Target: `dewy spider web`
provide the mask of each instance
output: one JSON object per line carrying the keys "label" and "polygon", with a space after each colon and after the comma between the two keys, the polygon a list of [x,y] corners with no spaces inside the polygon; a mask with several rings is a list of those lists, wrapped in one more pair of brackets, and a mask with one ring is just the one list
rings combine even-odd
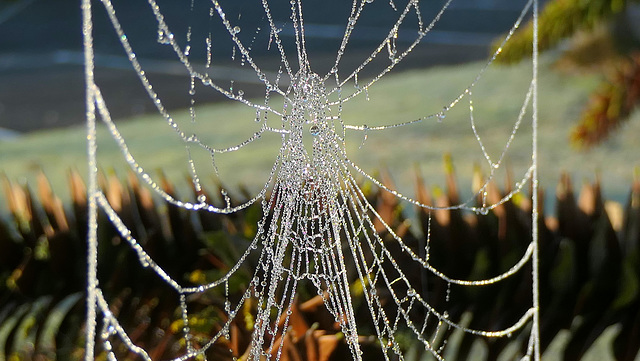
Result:
{"label": "dewy spider web", "polygon": [[[186,146],[193,184],[199,195],[195,201],[180,200],[165,192],[136,159],[112,119],[106,102],[94,77],[92,0],[82,0],[86,81],[89,176],[89,209],[86,361],[94,359],[96,333],[109,359],[116,359],[111,343],[118,339],[130,352],[150,361],[148,352],[132,342],[128,332],[114,314],[97,281],[98,257],[97,214],[103,211],[138,256],[142,266],[150,269],[173,290],[179,300],[183,328],[184,350],[175,360],[203,359],[208,349],[217,342],[228,337],[231,323],[250,299],[255,306],[255,323],[247,355],[248,360],[280,359],[284,342],[275,342],[287,330],[298,288],[302,282],[310,282],[339,326],[354,360],[362,360],[358,326],[366,322],[356,319],[349,279],[357,277],[363,290],[362,295],[370,316],[368,323],[378,340],[384,359],[404,359],[398,336],[409,334],[437,359],[443,359],[446,343],[438,336],[453,329],[487,338],[506,337],[529,325],[528,348],[523,358],[539,360],[538,251],[537,148],[537,0],[528,1],[503,43],[507,42],[526,16],[532,13],[534,29],[531,83],[519,114],[499,156],[491,157],[477,130],[473,114],[472,91],[500,50],[495,53],[464,90],[440,112],[417,119],[381,126],[353,125],[341,116],[343,104],[364,93],[413,51],[431,31],[454,0],[449,0],[427,20],[419,0],[389,1],[389,10],[396,14],[387,34],[360,65],[343,77],[339,68],[351,37],[363,13],[373,4],[374,0],[353,0],[334,63],[325,75],[313,73],[308,56],[302,0],[290,0],[289,19],[296,41],[290,50],[280,35],[282,29],[275,19],[269,0],[262,0],[262,10],[269,34],[269,47],[275,47],[280,57],[279,71],[274,75],[264,72],[252,56],[250,44],[240,38],[241,29],[234,24],[219,1],[210,0],[211,19],[217,18],[233,43],[233,57],[237,54],[267,90],[264,105],[245,99],[243,92],[224,88],[208,72],[212,62],[212,36],[206,37],[206,65],[204,70],[192,64],[192,28],[188,29],[186,43],[180,43],[155,0],[147,0],[157,23],[158,42],[170,48],[191,79],[191,94],[197,84],[256,110],[259,129],[255,134],[236,145],[216,148],[195,135],[188,135],[171,115],[154,89],[128,39],[110,0],[100,0],[131,64],[159,113]],[[468,210],[482,215],[508,201],[531,181],[532,197],[532,229],[531,242],[522,256],[505,272],[483,280],[458,280],[436,269],[430,261],[428,247],[423,255],[404,242],[369,202],[354,176],[359,174],[401,200],[430,211],[438,209],[391,189],[350,160],[347,150],[347,132],[359,132],[365,140],[370,133],[439,120],[466,98],[469,102],[471,129],[490,170],[488,179],[468,201],[443,208]],[[197,286],[184,286],[182,280],[173,278],[151,257],[132,235],[98,186],[97,139],[96,122],[99,118],[103,122],[129,165],[145,184],[168,203],[188,210],[232,214],[258,202],[262,205],[263,219],[257,223],[257,233],[245,251],[227,273],[213,282]],[[427,290],[418,291],[419,285],[412,284],[403,265],[399,264],[376,228],[376,223],[391,236],[391,240],[421,268],[451,285],[476,288],[497,283],[512,276],[530,262],[532,271],[532,297],[530,307],[515,323],[501,330],[470,329],[430,303]],[[205,150],[213,161],[210,170],[217,174],[216,156],[239,151],[267,134],[275,134],[281,138],[281,146],[266,184],[255,196],[244,203],[233,205],[224,192],[224,206],[213,205],[203,193],[196,164],[190,156],[192,148]],[[252,257],[257,260],[251,280],[241,297],[232,303],[227,297],[224,308],[228,320],[205,342],[195,341],[189,325],[188,297],[221,288],[228,294],[229,285],[236,274]],[[531,163],[512,191],[498,201],[487,203],[487,189],[522,124],[529,116],[532,128]],[[388,62],[377,74],[363,84],[357,81],[361,71],[388,57]],[[397,42],[408,33],[414,37],[403,50]],[[272,97],[282,97],[282,109],[276,108]],[[352,92],[346,91],[346,84],[357,85]],[[413,33],[405,28],[406,23],[414,26]],[[194,122],[196,109],[192,107],[191,112]],[[356,274],[348,274],[347,269],[355,269]],[[395,314],[388,314],[390,304]],[[290,60],[292,50],[296,63]]]}

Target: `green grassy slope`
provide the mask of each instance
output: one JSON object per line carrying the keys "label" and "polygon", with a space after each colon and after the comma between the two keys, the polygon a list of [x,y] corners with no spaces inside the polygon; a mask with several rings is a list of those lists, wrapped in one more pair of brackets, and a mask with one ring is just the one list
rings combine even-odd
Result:
{"label": "green grassy slope", "polygon": [[[640,164],[640,146],[635,138],[640,132],[640,114],[635,114],[634,119],[609,142],[588,153],[579,153],[568,146],[568,130],[578,116],[588,94],[597,83],[597,77],[565,75],[550,70],[551,59],[547,57],[542,60],[539,79],[540,139],[540,174],[543,187],[552,190],[561,171],[566,170],[579,180],[584,177],[592,178],[596,171],[600,172],[607,197],[623,200],[634,167]],[[412,177],[415,164],[419,166],[429,184],[443,184],[442,155],[452,153],[462,189],[468,189],[471,170],[476,163],[487,173],[488,167],[470,127],[468,100],[464,99],[440,123],[432,119],[413,125],[385,131],[368,132],[366,141],[362,147],[363,134],[351,131],[346,136],[351,158],[370,173],[382,167],[390,169],[398,185],[407,194],[413,194]],[[415,70],[389,75],[370,89],[368,100],[362,95],[344,105],[342,116],[346,124],[364,124],[371,126],[407,121],[438,112],[472,82],[483,63],[473,63],[460,66]],[[42,169],[51,180],[56,193],[66,195],[66,171],[72,167],[86,173],[85,129],[79,127],[28,134],[16,140],[0,142],[0,170],[11,179],[32,184],[36,173]],[[530,64],[523,64],[511,67],[491,67],[473,90],[474,112],[480,135],[493,159],[497,159],[510,133],[529,84]],[[140,164],[154,174],[160,168],[177,183],[184,185],[188,171],[185,148],[174,133],[159,116],[144,116],[118,122],[120,130]],[[173,116],[187,133],[194,132],[204,141],[219,148],[238,144],[258,130],[254,112],[241,104],[226,103],[197,107],[197,123],[191,123],[188,110],[175,112]],[[281,141],[278,135],[268,134],[244,149],[216,158],[216,165],[223,182],[232,189],[240,182],[255,190],[265,182]],[[518,179],[529,163],[531,130],[529,121],[523,124],[505,158],[514,173]],[[114,169],[123,176],[127,166],[109,134],[101,127],[99,131],[99,164],[104,170]],[[206,184],[216,176],[209,158],[202,150],[192,149],[200,175]],[[270,124],[276,126],[280,120],[271,115]],[[270,104],[276,109],[282,107],[275,98]]]}

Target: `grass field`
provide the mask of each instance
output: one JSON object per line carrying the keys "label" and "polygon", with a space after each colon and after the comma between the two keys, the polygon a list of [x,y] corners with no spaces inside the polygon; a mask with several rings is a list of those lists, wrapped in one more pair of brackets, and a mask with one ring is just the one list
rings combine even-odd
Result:
{"label": "grass field", "polygon": [[[600,175],[607,198],[624,201],[635,166],[640,166],[640,145],[636,138],[640,131],[640,114],[636,113],[627,126],[608,142],[589,152],[581,153],[571,148],[568,142],[569,129],[578,117],[590,91],[594,89],[599,79],[592,75],[568,75],[551,70],[552,56],[542,58],[539,82],[539,158],[541,185],[552,193],[561,171],[570,172],[577,186],[584,179],[594,179],[596,173]],[[470,127],[468,100],[464,99],[440,123],[432,119],[414,125],[376,132],[370,131],[363,145],[363,133],[351,132],[347,134],[348,149],[353,160],[371,173],[380,168],[389,169],[399,189],[409,195],[413,194],[413,175],[417,166],[430,185],[443,185],[442,154],[451,153],[462,189],[469,189],[471,171],[478,163],[487,174],[488,167]],[[414,70],[389,75],[370,89],[368,100],[362,95],[345,104],[342,115],[345,123],[371,126],[401,122],[437,113],[471,83],[483,64],[473,63],[467,65]],[[86,174],[85,130],[82,126],[28,134],[17,139],[0,143],[0,170],[12,181],[34,183],[35,175],[42,169],[52,182],[54,190],[65,199],[67,194],[66,178],[70,168]],[[473,91],[474,113],[480,135],[493,159],[497,159],[505,145],[523,101],[530,81],[530,63],[511,67],[491,66]],[[154,174],[160,169],[179,185],[185,186],[188,172],[184,145],[160,117],[152,115],[117,121],[118,126],[133,154],[144,168]],[[198,106],[196,123],[191,123],[188,110],[178,111],[172,114],[187,133],[194,132],[206,143],[219,147],[234,145],[251,136],[258,128],[254,111],[240,104],[227,103]],[[267,134],[261,139],[238,151],[216,158],[220,179],[232,191],[240,182],[255,191],[265,182],[281,141],[278,135]],[[504,159],[518,180],[529,165],[531,130],[529,120],[522,125]],[[127,167],[114,142],[104,128],[100,126],[98,138],[100,168],[124,176]],[[192,148],[197,167],[206,186],[214,179],[215,173],[205,152]],[[282,106],[274,99],[271,103],[276,109]],[[276,125],[280,121],[271,117],[271,124]]]}

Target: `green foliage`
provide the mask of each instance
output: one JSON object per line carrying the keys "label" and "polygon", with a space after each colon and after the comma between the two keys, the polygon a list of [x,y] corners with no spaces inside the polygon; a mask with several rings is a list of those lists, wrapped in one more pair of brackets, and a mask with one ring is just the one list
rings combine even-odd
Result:
{"label": "green foliage", "polygon": [[[636,0],[550,0],[541,12],[539,18],[538,32],[539,40],[539,50],[543,51],[553,48],[561,41],[573,35],[577,32],[591,30],[596,26],[610,20],[625,9],[627,3]],[[515,32],[512,38],[502,50],[496,61],[507,64],[514,63],[532,55],[533,33],[533,24],[531,20],[526,25]],[[502,41],[502,37],[493,44],[496,50]]]}
{"label": "green foliage", "polygon": [[[628,119],[631,113],[640,102],[640,56],[634,52],[640,51],[636,45],[615,51],[611,54],[588,54],[588,58],[609,57],[608,61],[604,61],[605,71],[611,74],[591,97],[581,117],[571,133],[570,138],[573,144],[579,148],[589,148],[607,139],[609,135]],[[638,0],[550,0],[539,15],[539,50],[544,51],[555,47],[563,40],[573,36],[578,32],[589,33],[599,26],[610,28],[611,22],[626,9],[629,4]],[[531,20],[527,25],[516,31],[499,55],[497,61],[506,64],[516,63],[532,54],[533,24]],[[496,49],[500,46],[501,38],[493,45]],[[612,37],[607,37],[606,41],[616,41]],[[599,49],[592,49],[600,53]],[[621,55],[616,52],[622,50]]]}

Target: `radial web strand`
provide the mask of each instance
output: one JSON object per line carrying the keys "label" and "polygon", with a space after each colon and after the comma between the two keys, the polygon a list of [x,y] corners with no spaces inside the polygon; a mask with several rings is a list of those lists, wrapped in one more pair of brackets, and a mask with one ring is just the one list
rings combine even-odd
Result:
{"label": "radial web strand", "polygon": [[[435,1],[407,0],[359,0],[327,3],[327,10],[315,15],[311,2],[301,0],[244,2],[191,0],[180,5],[182,13],[175,13],[176,5],[162,0],[132,1],[156,27],[140,30],[122,2],[111,0],[82,0],[86,83],[89,210],[86,361],[96,358],[158,360],[290,360],[292,352],[322,352],[320,340],[331,336],[334,353],[340,348],[353,359],[401,360],[417,354],[426,359],[444,360],[480,344],[513,343],[512,357],[539,360],[537,122],[537,0],[528,0],[511,20],[501,44],[438,109],[420,109],[413,118],[372,119],[365,124],[344,115],[358,101],[385,103],[373,93],[408,59],[428,51],[441,23],[450,20],[459,0]],[[185,222],[213,215],[233,233],[216,246],[198,250],[207,267],[198,258],[181,273],[172,260],[156,259],[146,240],[153,236],[132,227],[101,182],[102,148],[115,148],[123,162],[167,209],[188,212]],[[380,143],[415,153],[398,134],[425,134],[424,129],[443,129],[455,142],[467,135],[485,177],[476,177],[472,193],[442,203],[419,191],[415,197],[357,159]],[[155,114],[151,127],[168,134],[175,157],[182,157],[183,173],[188,174],[193,196],[180,197],[166,186],[164,177],[150,170],[159,166],[139,161],[139,137],[118,123],[110,99],[115,95],[102,86],[101,68],[95,62],[102,42],[116,44]],[[484,106],[475,95],[486,90],[483,80],[514,31],[531,18],[534,25],[533,52],[523,91],[512,99],[500,131],[492,129],[478,109]],[[444,235],[442,224],[475,217],[479,230],[498,237],[500,211],[515,202],[521,204],[531,237],[516,240],[504,260],[469,260],[465,247],[455,248],[455,234],[447,234],[450,244],[435,241]],[[100,255],[125,246],[156,295],[156,302],[171,305],[152,336],[142,335],[137,323],[149,321],[124,322],[124,314],[140,315],[149,304],[144,295],[126,302],[127,294],[143,295],[138,290],[114,289]],[[250,167],[240,163],[265,154],[273,164],[257,176],[259,185],[237,194],[225,188],[225,178]],[[184,79],[183,100],[189,114],[173,110],[171,89],[163,86],[159,71]],[[205,115],[204,101],[215,98],[231,104],[225,119]],[[513,306],[505,304],[500,314],[489,314],[495,293],[518,290]],[[404,206],[417,209],[414,218],[421,218],[422,230],[412,229],[409,221],[395,222],[393,214]],[[344,17],[339,25],[321,25],[321,16]],[[232,225],[237,216],[256,220],[242,229]],[[495,183],[506,173],[508,181],[506,192],[497,192]],[[513,148],[525,144],[527,157],[512,156]],[[99,216],[109,220],[112,230],[97,229]],[[107,34],[93,32],[100,23],[113,30]],[[506,162],[513,162],[518,173],[513,180]],[[203,232],[203,240],[219,239],[220,234]],[[207,192],[211,178],[218,191],[215,196]],[[496,243],[472,246],[478,249],[503,246]],[[459,266],[445,263],[442,254],[450,261],[470,262]],[[419,142],[426,148],[436,148],[423,139]],[[477,238],[460,230],[458,237]]]}

